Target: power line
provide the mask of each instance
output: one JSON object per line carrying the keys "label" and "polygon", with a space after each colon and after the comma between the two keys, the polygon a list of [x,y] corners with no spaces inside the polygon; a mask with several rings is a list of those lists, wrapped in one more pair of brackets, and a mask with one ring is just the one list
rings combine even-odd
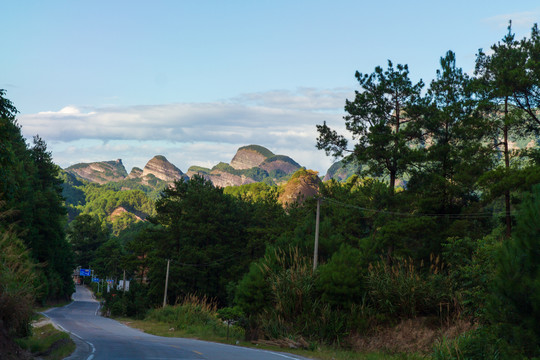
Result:
{"label": "power line", "polygon": [[[240,258],[244,258],[248,254],[244,251],[238,251],[233,253],[227,257],[223,257],[218,260],[215,260],[207,263],[195,264],[186,263],[175,261],[174,262],[175,264],[183,266],[200,267],[209,267],[219,265],[221,265]],[[253,247],[252,251],[253,250],[258,250],[264,247],[266,247],[266,243]]]}
{"label": "power line", "polygon": [[[334,199],[323,197],[323,200],[340,206],[345,207],[361,210],[367,212],[371,212],[380,214],[384,214],[400,216],[409,217],[445,217],[455,219],[469,219],[486,218],[490,218],[494,216],[502,216],[507,215],[505,211],[496,212],[490,211],[462,214],[441,213],[437,214],[421,213],[408,213],[391,211],[379,209],[372,209],[342,202]],[[512,214],[516,213],[513,210]]]}

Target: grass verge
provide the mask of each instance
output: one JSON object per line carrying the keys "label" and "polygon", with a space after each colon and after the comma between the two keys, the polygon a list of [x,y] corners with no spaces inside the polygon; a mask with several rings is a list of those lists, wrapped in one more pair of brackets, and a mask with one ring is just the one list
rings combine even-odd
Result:
{"label": "grass verge", "polygon": [[61,331],[57,329],[48,321],[44,318],[40,318],[32,330],[32,335],[25,338],[16,339],[16,341],[20,347],[31,352],[34,357],[38,357],[47,360],[58,360],[63,359],[75,351],[76,346],[67,333]]}
{"label": "grass verge", "polygon": [[294,349],[284,348],[247,342],[231,336],[228,341],[226,337],[215,334],[215,332],[203,327],[190,327],[178,328],[169,323],[159,321],[151,319],[139,320],[125,318],[115,318],[126,325],[140,330],[147,333],[159,336],[172,337],[183,337],[249,347],[262,349],[279,352],[285,352],[294,354],[313,359],[328,360],[426,360],[431,358],[417,354],[392,354],[381,352],[377,352],[363,353],[326,346],[317,345],[313,350]]}
{"label": "grass verge", "polygon": [[66,301],[54,302],[55,303],[46,304],[45,306],[39,307],[34,308],[34,312],[37,313],[41,313],[49,309],[53,308],[62,307],[67,305],[73,302],[72,300],[67,301],[66,299]]}

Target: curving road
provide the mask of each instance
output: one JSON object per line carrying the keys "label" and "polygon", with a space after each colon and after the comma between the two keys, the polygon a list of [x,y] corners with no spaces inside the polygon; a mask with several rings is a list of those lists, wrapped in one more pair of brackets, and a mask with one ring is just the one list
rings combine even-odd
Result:
{"label": "curving road", "polygon": [[44,313],[58,326],[70,333],[77,345],[77,350],[67,359],[74,360],[102,360],[153,359],[157,360],[178,359],[239,360],[272,360],[307,359],[294,355],[241,347],[189,339],[161,337],[150,335],[129,327],[111,319],[102,317],[98,315],[99,304],[93,299],[90,291],[84,287],[78,285],[73,296],[74,301],[65,307],[50,309]]}

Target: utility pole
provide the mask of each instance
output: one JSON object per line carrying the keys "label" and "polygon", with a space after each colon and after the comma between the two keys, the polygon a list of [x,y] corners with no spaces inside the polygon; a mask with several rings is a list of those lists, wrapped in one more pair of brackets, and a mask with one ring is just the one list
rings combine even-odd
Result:
{"label": "utility pole", "polygon": [[123,292],[125,292],[126,286],[126,273],[124,269],[123,274]]}
{"label": "utility pole", "polygon": [[169,270],[170,259],[168,259],[167,262],[166,278],[165,285],[164,295],[163,304],[163,309],[166,305],[167,293],[168,284]]}
{"label": "utility pole", "polygon": [[317,198],[317,202],[316,221],[315,236],[314,253],[313,268],[314,273],[317,267],[318,255],[319,235],[319,226],[320,212],[320,208],[321,198]]}

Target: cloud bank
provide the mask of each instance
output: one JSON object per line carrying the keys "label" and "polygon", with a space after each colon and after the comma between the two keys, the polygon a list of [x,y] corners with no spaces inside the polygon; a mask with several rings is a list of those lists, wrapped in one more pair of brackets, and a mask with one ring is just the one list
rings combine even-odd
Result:
{"label": "cloud bank", "polygon": [[490,24],[495,27],[501,29],[506,28],[511,20],[514,31],[518,28],[520,30],[529,30],[533,23],[537,23],[540,16],[540,8],[528,11],[518,12],[503,14],[487,18],[483,20],[486,23]]}
{"label": "cloud bank", "polygon": [[327,90],[303,88],[293,91],[274,91],[246,94],[225,101],[206,103],[181,103],[124,107],[91,108],[87,107],[67,106],[58,111],[50,111],[21,115],[19,119],[26,137],[38,134],[47,141],[57,163],[64,168],[75,163],[107,160],[122,158],[128,170],[133,166],[142,167],[153,155],[162,154],[185,172],[190,165],[212,166],[221,161],[229,162],[239,146],[258,144],[266,147],[275,153],[289,155],[302,165],[324,173],[332,161],[323,152],[316,149],[316,125],[325,121],[338,128],[342,127],[343,107],[346,99],[354,96],[353,90],[344,88]]}

